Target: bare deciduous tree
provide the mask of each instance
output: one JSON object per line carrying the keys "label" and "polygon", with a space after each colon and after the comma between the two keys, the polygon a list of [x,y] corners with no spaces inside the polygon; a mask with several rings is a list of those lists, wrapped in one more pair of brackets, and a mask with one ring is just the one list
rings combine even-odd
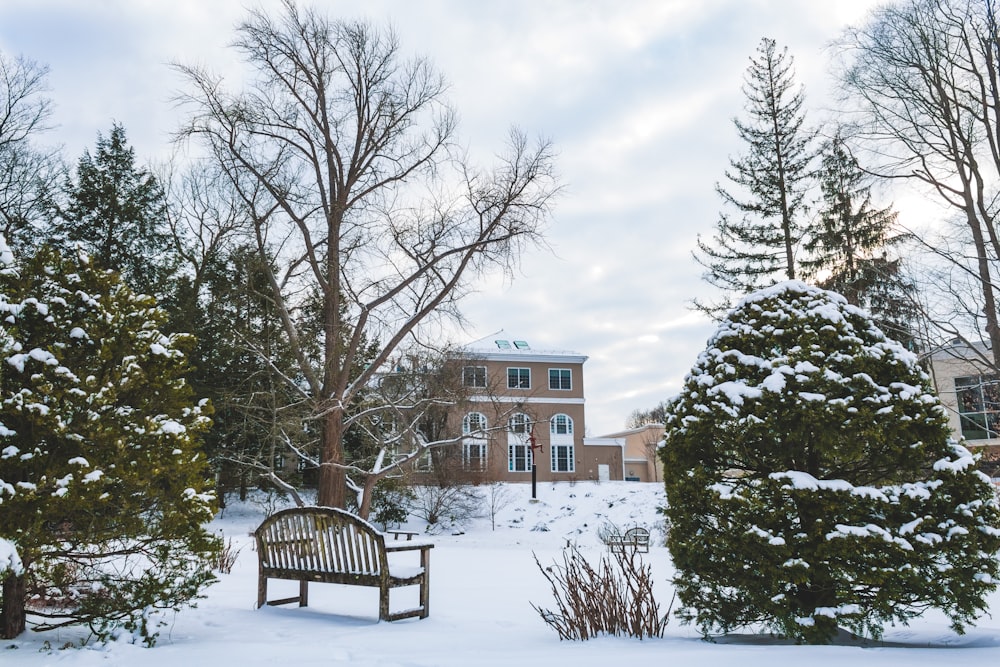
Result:
{"label": "bare deciduous tree", "polygon": [[[953,212],[964,228],[965,250],[935,254],[953,267],[954,272],[973,279],[976,308],[972,313],[972,330],[984,332],[992,348],[993,365],[1000,368],[1000,323],[998,319],[996,285],[1000,259],[1000,239],[997,232],[997,182],[1000,177],[1000,46],[995,0],[909,0],[879,8],[863,26],[848,31],[840,44],[848,61],[842,72],[843,87],[856,105],[856,144],[869,152],[870,162],[883,177],[915,181]],[[961,314],[954,310],[940,321],[951,323]],[[963,309],[969,302],[951,299],[950,307]]]}
{"label": "bare deciduous tree", "polygon": [[14,248],[34,242],[33,235],[24,232],[43,213],[45,188],[53,183],[58,172],[58,161],[54,153],[39,150],[32,143],[32,139],[47,128],[46,124],[51,114],[51,101],[45,96],[48,68],[22,57],[11,58],[0,52],[0,231]]}
{"label": "bare deciduous tree", "polygon": [[[425,59],[403,60],[395,34],[368,24],[331,20],[287,0],[279,18],[255,10],[238,28],[235,45],[252,72],[244,91],[228,92],[220,79],[198,67],[180,66],[192,89],[184,98],[192,113],[179,136],[203,142],[252,210],[253,233],[261,249],[275,248],[281,268],[270,276],[273,297],[297,361],[297,375],[286,380],[311,407],[321,441],[318,503],[343,507],[346,494],[344,430],[356,396],[372,383],[400,348],[420,335],[422,326],[458,314],[456,305],[478,275],[494,269],[510,271],[523,248],[541,241],[541,228],[557,190],[551,147],[543,141],[534,147],[520,132],[511,132],[508,150],[491,171],[478,170],[455,155],[455,114],[444,101],[445,81]],[[319,293],[321,353],[311,357],[293,309],[308,293]],[[358,361],[371,344],[376,348],[365,364]]]}

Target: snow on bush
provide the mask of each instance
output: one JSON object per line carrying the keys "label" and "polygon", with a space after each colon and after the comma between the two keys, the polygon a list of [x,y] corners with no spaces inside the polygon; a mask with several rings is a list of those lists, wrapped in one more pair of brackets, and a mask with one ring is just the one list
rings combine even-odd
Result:
{"label": "snow on bush", "polygon": [[[210,426],[210,407],[194,401],[183,375],[188,371],[183,351],[194,342],[186,335],[165,337],[159,330],[166,318],[152,298],[136,295],[113,274],[92,268],[84,258],[64,258],[46,247],[24,262],[12,264],[1,243],[0,301],[0,539],[16,539],[24,576],[18,593],[3,596],[1,618],[25,619],[25,610],[37,630],[82,622],[107,639],[121,632],[138,633],[147,644],[155,642],[157,613],[187,605],[209,583],[218,540],[203,529],[215,509],[199,437]],[[0,636],[13,637],[25,629],[21,621],[0,626]]]}
{"label": "snow on bush", "polygon": [[958,632],[986,608],[985,598],[997,581],[998,505],[990,481],[977,471],[971,453],[950,441],[946,415],[913,354],[885,337],[866,313],[847,304],[842,296],[792,281],[750,295],[728,314],[687,376],[682,392],[669,403],[665,448],[661,449],[672,529],[668,542],[677,569],[678,617],[697,624],[705,635],[750,625],[808,642],[829,642],[840,627],[877,636],[886,622],[905,621],[932,607],[944,611]]}

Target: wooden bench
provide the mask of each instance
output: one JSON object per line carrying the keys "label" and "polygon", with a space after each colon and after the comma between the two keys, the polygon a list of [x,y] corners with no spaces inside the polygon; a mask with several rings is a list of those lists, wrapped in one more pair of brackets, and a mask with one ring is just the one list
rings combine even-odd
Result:
{"label": "wooden bench", "polygon": [[[434,545],[408,542],[386,545],[384,535],[367,522],[356,516],[340,509],[323,507],[305,507],[282,510],[267,518],[255,531],[259,566],[258,595],[257,606],[286,604],[296,602],[301,606],[308,606],[308,582],[330,583],[377,587],[380,591],[379,620],[392,621],[412,617],[427,618],[429,611],[429,551]],[[419,607],[391,613],[389,609],[389,593],[392,588],[419,585]],[[299,581],[299,596],[267,601],[267,582],[269,578]],[[405,568],[389,564],[389,554],[419,550],[419,566]]]}
{"label": "wooden bench", "polygon": [[610,551],[624,551],[628,548],[632,549],[638,552],[648,553],[650,542],[650,533],[647,529],[639,527],[635,527],[627,530],[621,535],[616,534],[609,536],[607,543]]}

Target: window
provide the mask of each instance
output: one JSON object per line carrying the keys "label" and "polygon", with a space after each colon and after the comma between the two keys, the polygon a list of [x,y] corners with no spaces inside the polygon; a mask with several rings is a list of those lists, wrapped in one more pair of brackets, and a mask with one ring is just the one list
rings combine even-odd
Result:
{"label": "window", "polygon": [[423,472],[431,472],[433,468],[433,459],[431,450],[428,449],[418,456],[413,463],[413,467],[416,471]]}
{"label": "window", "polygon": [[531,349],[529,345],[526,341],[520,340],[516,340],[512,343],[514,343],[515,348],[520,350],[524,350]]}
{"label": "window", "polygon": [[508,470],[512,472],[528,472],[533,468],[532,451],[530,445],[531,425],[530,418],[526,415],[521,413],[511,416],[508,422]]}
{"label": "window", "polygon": [[530,389],[530,369],[526,368],[507,368],[507,384],[508,388],[525,389]]}
{"label": "window", "polygon": [[484,433],[487,428],[487,422],[486,417],[481,413],[473,412],[464,416],[462,426],[462,430],[463,434]]}
{"label": "window", "polygon": [[572,389],[571,378],[571,373],[570,369],[549,369],[549,388],[555,390],[568,390]]}
{"label": "window", "polygon": [[507,350],[511,349],[510,341],[506,340],[496,340],[495,342],[498,348],[502,350]]}
{"label": "window", "polygon": [[487,386],[486,379],[486,366],[467,366],[463,368],[463,382],[465,386],[470,387],[484,388]]}
{"label": "window", "polygon": [[1000,375],[979,375],[955,378],[955,382],[962,435],[969,440],[976,440],[1000,437]]}
{"label": "window", "polygon": [[551,463],[553,472],[575,472],[574,451],[574,446],[571,444],[551,444]]}
{"label": "window", "polygon": [[571,418],[564,414],[560,414],[553,417],[550,421],[550,433],[553,435],[573,435],[573,423]]}
{"label": "window", "polygon": [[467,471],[483,471],[486,469],[487,457],[487,443],[485,439],[466,439],[463,443],[463,469]]}
{"label": "window", "polygon": [[573,425],[573,420],[566,414],[557,414],[550,419],[550,433],[551,467],[552,472],[575,472]]}

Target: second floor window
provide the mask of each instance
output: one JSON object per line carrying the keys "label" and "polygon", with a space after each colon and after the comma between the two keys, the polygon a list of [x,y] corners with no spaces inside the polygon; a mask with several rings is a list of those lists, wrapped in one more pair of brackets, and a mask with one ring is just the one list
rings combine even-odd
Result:
{"label": "second floor window", "polygon": [[484,388],[487,386],[486,379],[486,367],[482,366],[467,366],[463,368],[463,384],[468,387]]}
{"label": "second floor window", "polygon": [[514,389],[530,389],[530,369],[526,368],[507,368],[507,387]]}
{"label": "second floor window", "polygon": [[555,390],[568,390],[572,389],[571,377],[571,373],[570,369],[549,369],[549,388]]}

